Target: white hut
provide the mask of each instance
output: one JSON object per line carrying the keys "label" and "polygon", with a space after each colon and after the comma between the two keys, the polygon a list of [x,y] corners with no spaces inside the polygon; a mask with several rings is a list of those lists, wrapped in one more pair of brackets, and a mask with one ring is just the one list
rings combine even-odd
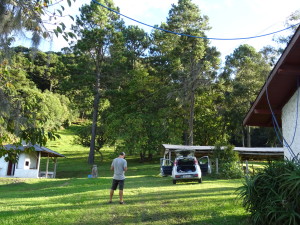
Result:
{"label": "white hut", "polygon": [[[51,178],[56,178],[57,157],[64,157],[63,155],[49,149],[45,147],[42,147],[38,145],[33,145],[35,151],[29,153],[25,153],[25,148],[30,146],[25,145],[19,146],[9,145],[5,145],[4,148],[8,150],[17,149],[22,151],[19,156],[19,159],[17,163],[10,162],[6,162],[2,156],[0,159],[0,177],[6,177],[29,178],[38,178],[42,177]],[[42,171],[40,165],[41,157],[47,157],[47,161],[45,171]],[[53,171],[49,171],[49,159],[53,160],[54,166]]]}

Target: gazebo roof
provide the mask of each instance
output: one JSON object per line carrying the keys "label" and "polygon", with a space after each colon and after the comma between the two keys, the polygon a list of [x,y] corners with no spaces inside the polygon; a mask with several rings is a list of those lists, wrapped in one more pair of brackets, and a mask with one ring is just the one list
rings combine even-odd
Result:
{"label": "gazebo roof", "polygon": [[[238,152],[239,154],[242,159],[260,159],[258,160],[265,159],[282,159],[284,156],[284,149],[281,147],[271,148],[273,147],[234,147],[234,151]],[[196,153],[205,154],[211,154],[215,146],[193,146],[179,145],[163,144],[163,146],[165,150],[165,155],[169,153],[171,153],[177,150],[195,150]]]}
{"label": "gazebo roof", "polygon": [[272,126],[272,116],[267,97],[268,96],[271,107],[278,121],[279,125],[281,125],[281,113],[282,109],[296,91],[298,87],[297,83],[300,75],[300,25],[296,31],[286,48],[273,69],[270,73],[265,83],[257,97],[255,101],[252,105],[245,118],[244,117],[243,125],[256,126],[262,126],[267,127]]}
{"label": "gazebo roof", "polygon": [[41,152],[41,156],[43,157],[47,157],[49,154],[49,157],[65,157],[65,156],[59,153],[42,146],[35,144],[37,145],[23,145],[19,146],[13,145],[4,145],[4,148],[8,150],[13,149],[18,149],[22,151],[26,150],[24,149],[30,147],[32,147],[33,146],[37,152]]}

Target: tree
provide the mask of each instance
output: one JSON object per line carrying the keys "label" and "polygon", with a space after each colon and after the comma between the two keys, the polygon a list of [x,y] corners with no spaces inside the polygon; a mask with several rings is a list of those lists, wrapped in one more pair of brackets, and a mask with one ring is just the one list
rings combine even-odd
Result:
{"label": "tree", "polygon": [[224,107],[223,105],[225,96],[224,93],[224,88],[221,83],[217,83],[205,88],[199,90],[196,97],[195,110],[195,129],[194,127],[195,143],[197,145],[214,145],[218,142],[227,142],[229,137],[228,133],[226,129],[227,125],[224,119]]}
{"label": "tree", "polygon": [[[0,7],[0,85],[0,105],[6,106],[0,109],[0,145],[17,138],[22,139],[33,144],[38,143],[44,145],[48,135],[49,138],[54,137],[50,131],[46,136],[44,130],[35,126],[35,121],[23,115],[23,106],[24,100],[22,97],[22,91],[32,94],[40,95],[35,89],[31,83],[28,87],[23,85],[30,82],[25,78],[26,74],[11,60],[14,56],[9,47],[14,40],[14,35],[24,31],[32,34],[32,42],[35,47],[40,43],[41,38],[51,38],[53,31],[57,36],[60,32],[65,39],[69,37],[75,37],[73,33],[69,32],[65,32],[65,24],[56,20],[59,16],[63,16],[64,6],[59,9],[54,7],[62,1],[38,0],[29,1],[25,0],[1,0]],[[49,31],[45,26],[51,19],[55,20],[55,28]],[[18,153],[14,154],[12,150],[8,155],[12,154],[12,159],[16,160]],[[19,84],[23,87],[18,89],[18,85],[15,81],[19,79],[24,82]],[[11,68],[7,65],[11,63],[14,64]],[[71,0],[67,0],[70,7],[71,5]],[[46,21],[42,20],[47,16],[49,17]],[[52,13],[49,8],[53,9]],[[27,107],[25,103],[25,108]]]}
{"label": "tree", "polygon": [[117,150],[128,152],[132,154],[139,154],[142,162],[147,159],[151,160],[154,154],[158,152],[158,146],[165,142],[174,141],[181,138],[181,134],[175,130],[178,123],[173,120],[176,116],[169,106],[170,102],[166,97],[168,88],[163,85],[155,75],[150,75],[148,70],[141,65],[136,65],[135,69],[130,71],[126,78],[122,83],[122,87],[109,94],[109,105],[103,114],[103,123],[105,132],[105,136],[110,144],[117,144]]}
{"label": "tree", "polygon": [[123,33],[124,37],[125,45],[126,52],[125,55],[130,63],[132,69],[133,69],[136,61],[142,59],[140,58],[146,56],[145,51],[149,48],[150,42],[150,40],[148,34],[142,29],[136,26],[131,25],[123,29]]}
{"label": "tree", "polygon": [[273,40],[277,42],[279,45],[279,47],[275,50],[278,52],[278,56],[281,55],[284,50],[291,39],[296,30],[299,25],[300,17],[300,10],[297,10],[291,14],[286,20],[286,27],[294,26],[290,29],[290,33],[288,35],[284,36],[280,35],[278,36],[274,36]]}
{"label": "tree", "polygon": [[225,100],[228,102],[224,103],[228,106],[227,113],[225,117],[228,122],[229,120],[231,134],[234,144],[238,143],[244,145],[245,136],[242,124],[242,121],[250,105],[255,99],[258,93],[269,73],[270,69],[269,63],[264,59],[260,53],[255,50],[252,46],[246,45],[241,45],[230,55],[226,57],[225,65],[223,73],[221,75],[222,78],[228,81],[228,85],[232,87],[229,89],[228,96]]}
{"label": "tree", "polygon": [[[201,86],[208,84],[211,80],[211,75],[214,75],[213,71],[218,67],[218,58],[219,54],[214,47],[210,49],[208,40],[204,38],[194,38],[181,35],[176,35],[159,30],[154,32],[153,36],[155,45],[154,53],[165,60],[164,64],[168,67],[167,70],[170,71],[170,81],[178,91],[180,102],[185,111],[185,115],[184,117],[186,122],[185,135],[185,143],[193,146],[194,111],[196,90]],[[201,16],[199,8],[189,0],[179,0],[177,5],[173,4],[167,19],[167,23],[162,23],[161,28],[179,33],[183,33],[188,35],[205,37],[205,31],[210,29],[208,26],[208,16]]]}
{"label": "tree", "polygon": [[[31,39],[34,46],[38,46],[42,38],[50,38],[54,32],[56,35],[61,34],[66,39],[75,37],[73,33],[65,31],[66,25],[59,19],[64,17],[63,12],[65,8],[60,0],[29,0],[31,1],[23,0],[2,0],[0,6],[0,47],[8,47],[13,40],[14,40],[12,36],[16,33],[24,31],[32,33]],[[48,29],[47,25],[51,24],[56,27],[53,29]],[[67,0],[69,6],[71,6],[71,0]],[[73,18],[72,16],[69,17]]]}
{"label": "tree", "polygon": [[91,67],[91,59],[86,55],[76,54],[67,52],[62,54],[60,58],[61,62],[64,66],[60,71],[61,73],[61,77],[63,77],[58,84],[57,92],[67,96],[72,103],[72,107],[79,115],[80,119],[88,119],[91,114],[93,110],[91,106],[93,103],[93,98],[94,92],[92,88],[94,83],[94,74],[93,67]]}
{"label": "tree", "polygon": [[[118,15],[108,10],[104,10],[98,5],[94,3],[90,3],[92,4],[83,6],[80,10],[80,17],[77,17],[76,24],[73,28],[74,31],[80,38],[75,47],[81,54],[88,54],[92,61],[91,67],[93,67],[95,75],[94,92],[94,99],[91,138],[90,151],[88,161],[89,165],[94,163],[95,143],[99,108],[101,89],[101,81],[103,78],[103,69],[105,64],[109,60],[110,52],[110,48],[112,45],[114,40],[114,36],[118,34],[123,24]],[[102,3],[113,9],[117,10],[114,6],[112,0],[103,0]]]}

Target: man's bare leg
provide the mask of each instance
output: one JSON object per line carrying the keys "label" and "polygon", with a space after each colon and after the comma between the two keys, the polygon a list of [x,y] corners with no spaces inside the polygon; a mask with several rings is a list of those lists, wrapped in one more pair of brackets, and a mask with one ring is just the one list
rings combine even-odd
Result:
{"label": "man's bare leg", "polygon": [[114,190],[112,188],[110,191],[110,202],[112,202],[112,199],[114,194]]}
{"label": "man's bare leg", "polygon": [[123,190],[119,190],[120,203],[121,202],[123,202]]}

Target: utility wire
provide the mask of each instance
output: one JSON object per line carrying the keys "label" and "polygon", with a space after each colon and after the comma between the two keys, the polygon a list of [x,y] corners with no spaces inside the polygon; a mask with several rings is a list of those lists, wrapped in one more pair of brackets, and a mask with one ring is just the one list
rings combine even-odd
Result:
{"label": "utility wire", "polygon": [[[281,131],[280,132],[280,128],[274,112],[271,105],[269,98],[268,91],[267,83],[266,85],[266,95],[268,104],[271,112],[273,124],[274,125],[274,129],[276,133],[276,135],[279,140],[288,150],[293,158],[294,159],[298,161],[296,156],[290,145],[288,143],[284,137]],[[279,135],[279,133],[282,138],[282,140],[280,139]],[[297,116],[296,120],[298,118]]]}
{"label": "utility wire", "polygon": [[163,31],[169,33],[181,36],[185,36],[193,38],[205,39],[212,40],[223,40],[227,41],[240,40],[251,39],[258,38],[271,35],[285,31],[290,29],[296,26],[300,25],[300,23],[295,24],[283,29],[275,31],[270,33],[254,36],[246,37],[228,38],[218,38],[201,36],[197,36],[181,33],[176,32],[168,30],[147,24],[138,20],[134,19],[108,7],[102,4],[95,0],[91,0],[96,4],[97,4],[106,9],[115,13],[128,19],[143,25],[154,29]]}

